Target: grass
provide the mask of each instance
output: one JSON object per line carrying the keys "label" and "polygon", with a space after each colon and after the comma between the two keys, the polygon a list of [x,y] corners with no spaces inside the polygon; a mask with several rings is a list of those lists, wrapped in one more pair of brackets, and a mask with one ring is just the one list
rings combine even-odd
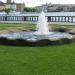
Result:
{"label": "grass", "polygon": [[75,29],[75,25],[66,25],[60,24],[62,25],[54,24],[50,24],[49,27],[51,27],[53,29],[64,27],[68,29]]}
{"label": "grass", "polygon": [[52,46],[36,47],[21,47],[5,46],[0,46],[0,75],[75,75],[75,43],[72,43],[72,44],[57,46]]}
{"label": "grass", "polygon": [[0,26],[0,30],[4,30],[13,29],[25,29],[23,28],[28,29],[34,29],[35,28],[35,24],[25,23],[27,24],[19,24],[15,23],[17,24],[7,23],[1,23]]}
{"label": "grass", "polygon": [[[75,75],[75,43],[70,44],[58,46],[52,46],[36,47],[24,47],[10,46],[6,46],[0,45],[0,75]],[[35,27],[35,25],[33,24],[0,24],[0,30],[13,29],[25,28],[28,29],[34,29]]]}
{"label": "grass", "polygon": [[[14,22],[14,24],[10,23],[0,23],[0,31],[4,30],[8,30],[11,29],[9,30],[13,29],[17,30],[22,29],[35,29],[36,27],[36,25],[31,23],[20,24],[18,23],[15,24]],[[49,28],[53,28],[52,29],[64,26],[67,28],[75,28],[75,26],[73,25],[59,25],[55,24],[57,25],[53,24],[48,25],[51,27]]]}

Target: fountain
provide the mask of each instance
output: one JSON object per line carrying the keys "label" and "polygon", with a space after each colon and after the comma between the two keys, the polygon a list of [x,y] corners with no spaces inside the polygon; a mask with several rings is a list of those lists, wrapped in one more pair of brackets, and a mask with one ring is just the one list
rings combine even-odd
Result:
{"label": "fountain", "polygon": [[[26,42],[28,46],[28,42],[30,44],[34,44],[34,45],[38,42],[40,42],[42,45],[43,43],[42,44],[43,41],[46,40],[48,40],[48,45],[49,43],[49,39],[51,41],[57,41],[55,40],[65,39],[63,38],[68,39],[73,39],[72,35],[68,33],[54,32],[49,32],[50,29],[49,29],[47,21],[45,17],[45,13],[42,11],[39,16],[37,26],[36,27],[36,31],[34,32],[35,31],[25,32],[27,31],[14,32],[10,33],[12,32],[6,33],[1,33],[0,36],[0,41],[3,43],[3,42],[6,43],[4,41],[2,42],[2,38],[3,38],[7,39],[7,43],[9,39],[10,44],[11,42],[12,44],[11,40],[15,42],[16,45],[16,40],[20,39],[25,41],[22,42],[26,41],[25,42],[24,45]],[[43,40],[42,42],[41,43],[40,41]],[[21,41],[20,40],[20,42],[21,42]]]}
{"label": "fountain", "polygon": [[38,22],[36,30],[38,30],[34,33],[37,35],[48,35],[49,33],[49,29],[47,21],[45,17],[45,15],[43,11],[42,11],[40,15],[39,16]]}

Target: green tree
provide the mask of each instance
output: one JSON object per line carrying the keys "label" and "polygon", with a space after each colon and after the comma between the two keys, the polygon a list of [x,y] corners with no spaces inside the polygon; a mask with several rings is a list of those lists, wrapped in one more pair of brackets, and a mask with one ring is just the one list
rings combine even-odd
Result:
{"label": "green tree", "polygon": [[12,10],[10,9],[4,9],[4,13],[5,11],[7,14]]}
{"label": "green tree", "polygon": [[26,12],[36,12],[36,9],[34,8],[25,7],[24,10]]}

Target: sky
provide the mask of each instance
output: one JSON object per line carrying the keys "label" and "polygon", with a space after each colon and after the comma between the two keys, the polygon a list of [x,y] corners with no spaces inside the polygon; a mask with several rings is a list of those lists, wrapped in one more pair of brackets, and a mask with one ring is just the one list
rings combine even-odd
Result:
{"label": "sky", "polygon": [[[43,4],[49,3],[56,4],[75,4],[75,0],[14,0],[16,3],[25,3],[27,5],[25,6],[32,7],[39,6]],[[0,0],[1,1],[6,2],[6,0]],[[12,1],[13,1],[13,0],[12,0]]]}

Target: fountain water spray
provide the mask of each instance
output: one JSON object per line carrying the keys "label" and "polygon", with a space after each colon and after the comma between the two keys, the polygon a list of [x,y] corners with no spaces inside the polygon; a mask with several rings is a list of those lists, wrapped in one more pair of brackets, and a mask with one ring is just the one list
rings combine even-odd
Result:
{"label": "fountain water spray", "polygon": [[37,25],[36,30],[38,30],[34,33],[37,35],[46,35],[50,34],[49,31],[48,22],[47,24],[47,19],[45,17],[45,13],[42,11],[39,16]]}

